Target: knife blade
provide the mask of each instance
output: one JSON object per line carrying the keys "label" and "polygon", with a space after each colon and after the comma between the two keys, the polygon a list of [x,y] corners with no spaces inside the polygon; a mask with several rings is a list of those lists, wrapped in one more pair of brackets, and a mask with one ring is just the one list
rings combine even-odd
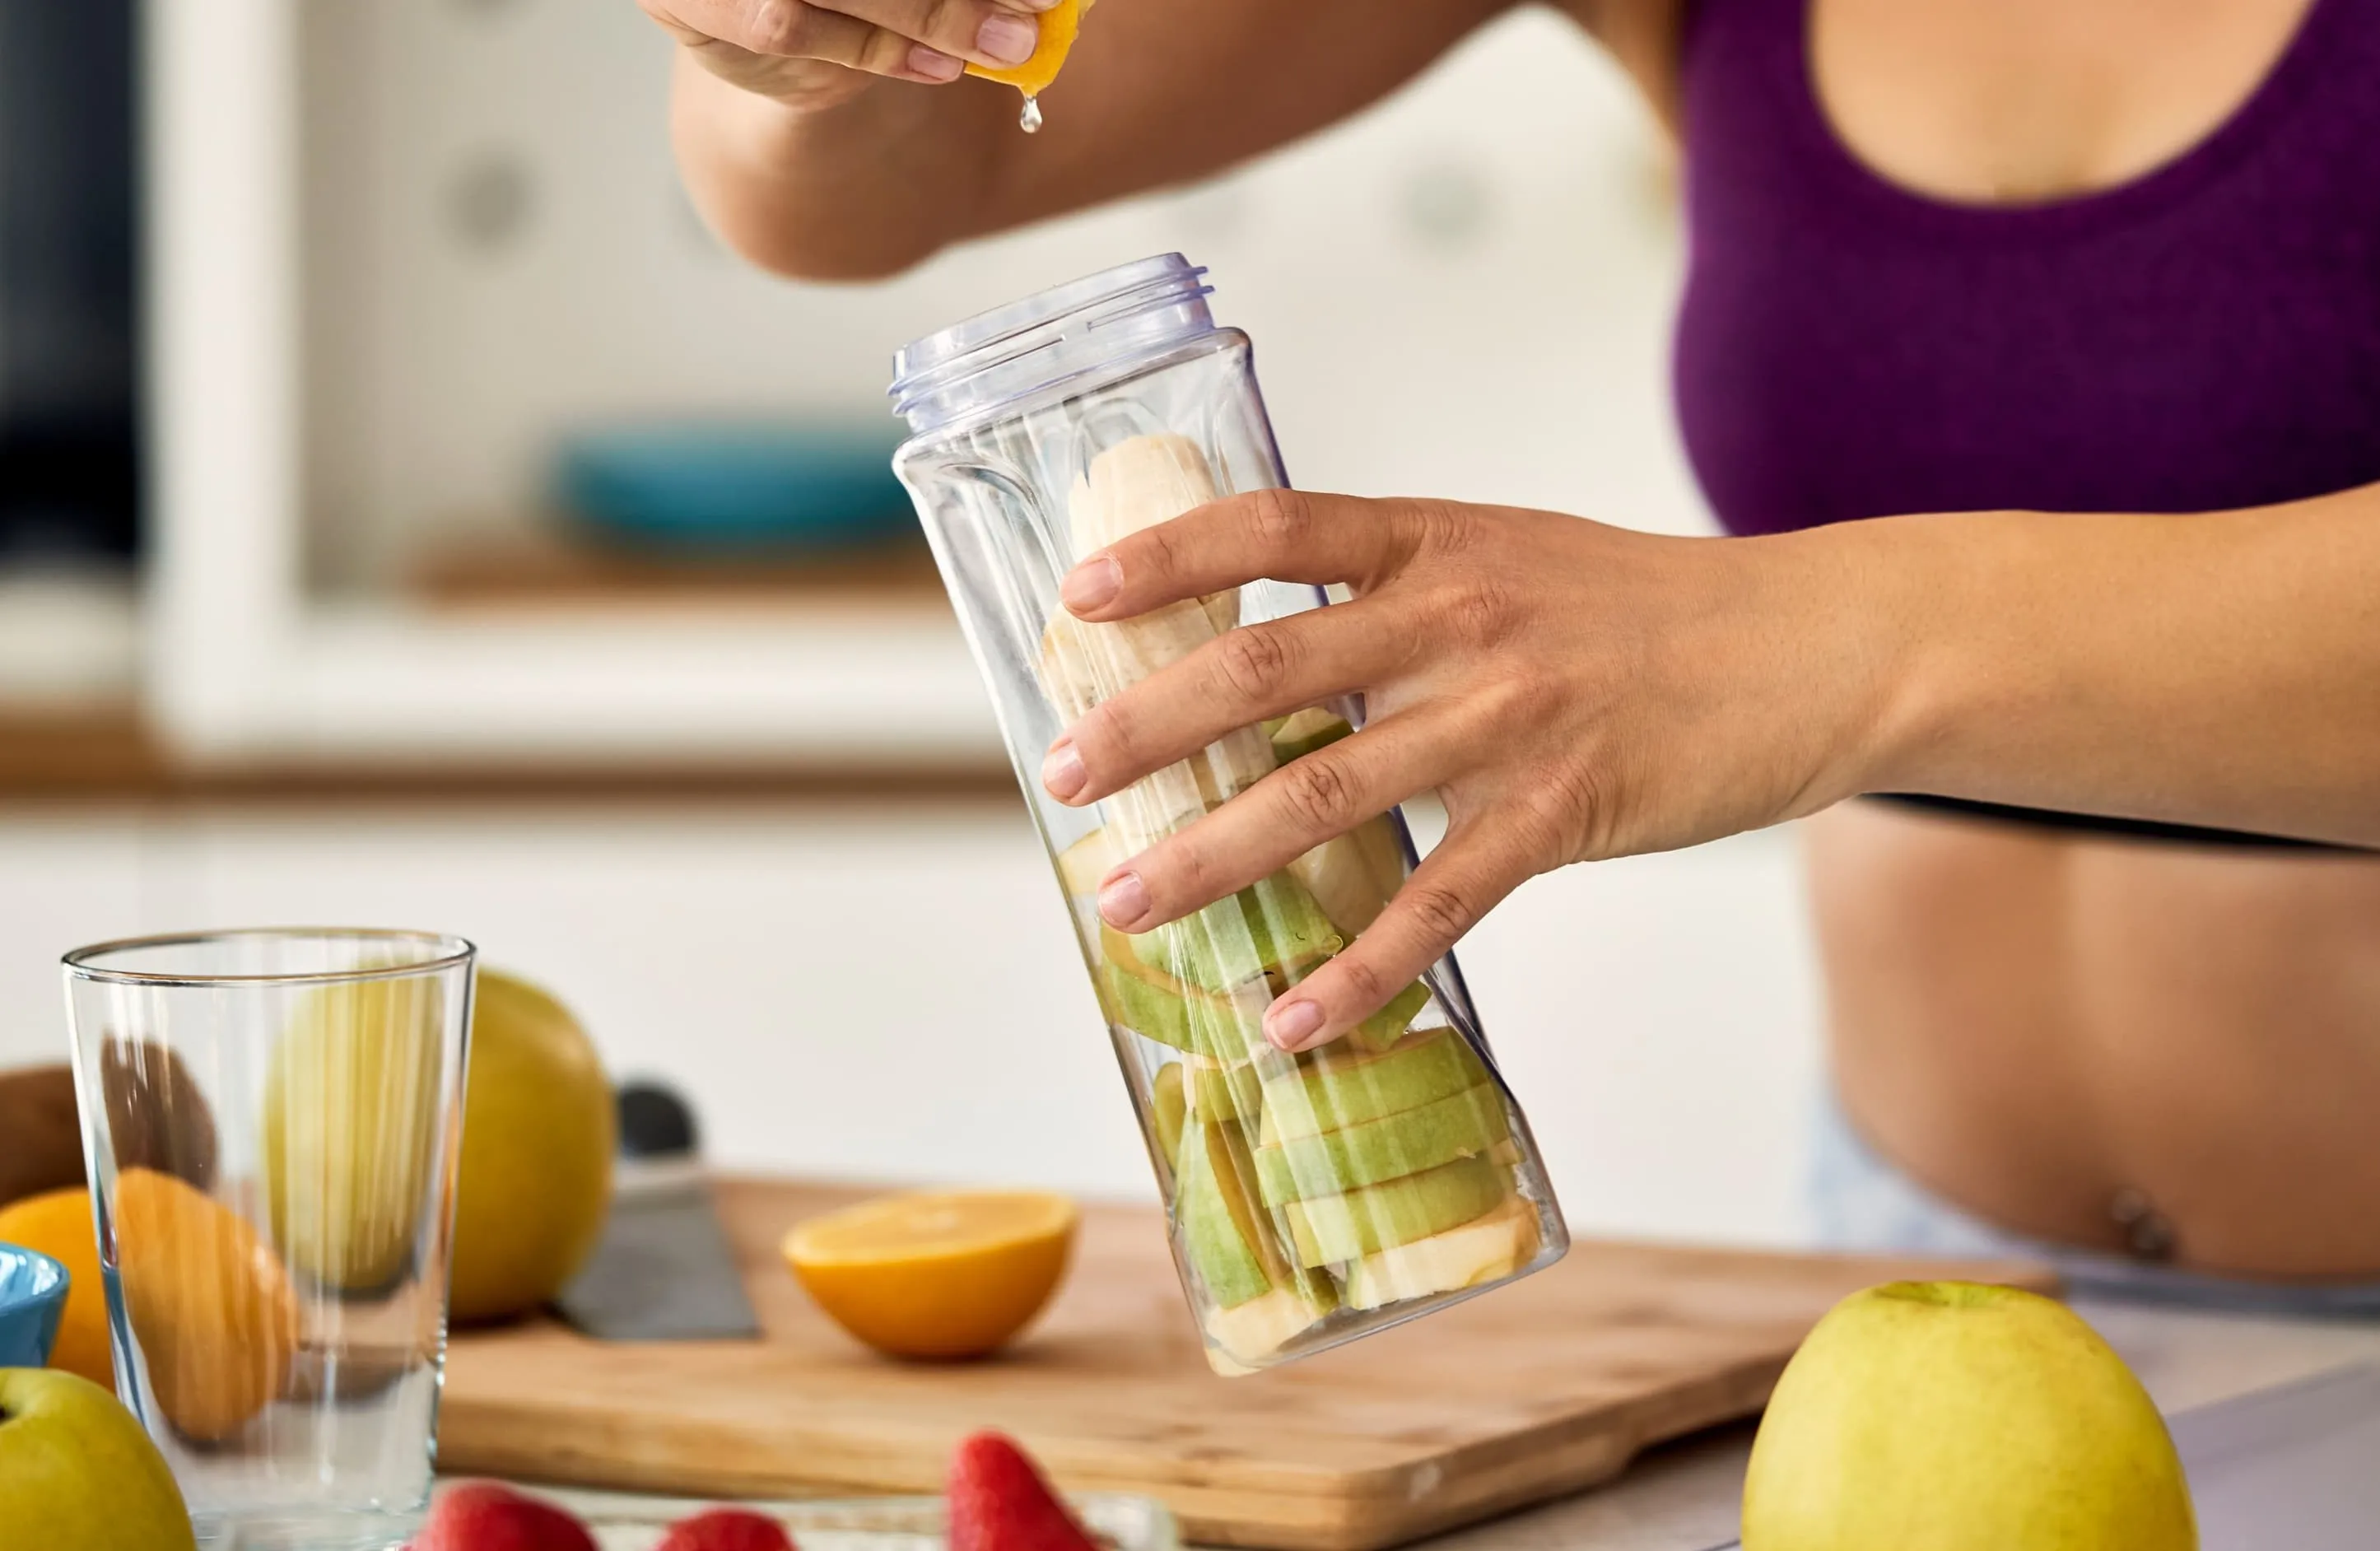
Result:
{"label": "knife blade", "polygon": [[601,1240],[586,1267],[557,1299],[558,1309],[574,1327],[599,1339],[627,1341],[754,1339],[761,1334],[733,1250],[715,1210],[691,1109],[678,1095],[662,1084],[648,1082],[624,1085],[616,1097],[620,1140],[613,1201]]}

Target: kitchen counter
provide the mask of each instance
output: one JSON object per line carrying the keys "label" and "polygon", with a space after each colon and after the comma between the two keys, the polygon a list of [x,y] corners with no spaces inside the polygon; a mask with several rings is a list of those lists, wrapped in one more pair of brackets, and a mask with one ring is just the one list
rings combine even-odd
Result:
{"label": "kitchen counter", "polygon": [[[1422,1543],[1430,1551],[1707,1551],[1730,1544],[1736,1532],[1737,1500],[1754,1429],[1748,1424],[1703,1435],[1652,1452],[1613,1485]],[[2076,1305],[2133,1366],[2162,1408],[2170,1414],[2352,1363],[2380,1361],[2380,1324],[2297,1321],[2228,1316],[2079,1301]],[[612,1499],[601,1493],[552,1493],[565,1503],[591,1509]]]}

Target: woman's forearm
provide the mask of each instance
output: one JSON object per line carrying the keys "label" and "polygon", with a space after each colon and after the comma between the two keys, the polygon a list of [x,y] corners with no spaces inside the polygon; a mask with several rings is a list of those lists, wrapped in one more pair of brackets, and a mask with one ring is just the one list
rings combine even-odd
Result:
{"label": "woman's forearm", "polygon": [[1811,533],[1813,541],[1839,544],[1864,596],[1874,598],[1895,689],[1865,771],[1868,787],[2380,845],[2380,486],[2289,505],[2191,516],[1986,514],[1891,519]]}

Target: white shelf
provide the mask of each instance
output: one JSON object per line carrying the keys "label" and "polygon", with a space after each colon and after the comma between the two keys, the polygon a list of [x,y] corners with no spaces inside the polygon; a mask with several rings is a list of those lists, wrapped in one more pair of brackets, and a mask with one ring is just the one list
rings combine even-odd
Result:
{"label": "white shelf", "polygon": [[234,722],[237,739],[209,741],[216,756],[294,762],[363,757],[424,763],[521,759],[982,768],[1003,757],[987,699],[960,636],[947,617],[836,612],[811,621],[634,613],[456,618],[399,611],[316,606],[295,627],[288,648]]}

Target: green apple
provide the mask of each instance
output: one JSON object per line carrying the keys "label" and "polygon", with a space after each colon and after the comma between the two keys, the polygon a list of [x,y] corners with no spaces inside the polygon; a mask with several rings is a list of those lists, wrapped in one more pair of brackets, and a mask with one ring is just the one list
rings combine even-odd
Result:
{"label": "green apple", "polygon": [[192,1525],[170,1469],[136,1420],[108,1392],[77,1375],[55,1369],[0,1369],[0,1536],[9,1546],[79,1551],[196,1551]]}
{"label": "green apple", "polygon": [[590,1035],[565,1004],[537,986],[492,968],[480,969],[475,998],[454,1223],[450,1310],[458,1324],[500,1319],[527,1312],[549,1301],[569,1282],[597,1248],[610,1212],[616,1124],[613,1091]]}
{"label": "green apple", "polygon": [[433,1143],[440,1109],[444,987],[428,976],[394,976],[326,988],[302,997],[273,1053],[265,1093],[262,1145],[269,1207],[276,1242],[291,1266],[328,1286],[359,1291],[387,1287],[410,1269],[416,1235],[430,1218],[427,1198],[433,1187]]}
{"label": "green apple", "polygon": [[1354,1261],[1375,1253],[1418,1241],[1480,1218],[1502,1204],[1508,1192],[1508,1170],[1495,1154],[1455,1161],[1427,1171],[1338,1194],[1289,1203],[1281,1211],[1301,1265],[1310,1267]]}
{"label": "green apple", "polygon": [[1252,1149],[1262,1199],[1272,1206],[1402,1179],[1462,1159],[1482,1156],[1511,1137],[1510,1116],[1500,1087],[1484,1082],[1436,1101],[1342,1129],[1266,1144]]}
{"label": "green apple", "polygon": [[1856,1293],[1835,1307],[1805,1339],[1778,1384],[1755,1442],[1743,1496],[1742,1545],[1748,1551],[2191,1551],[2198,1543],[2186,1480],[2163,1420],[2134,1375],[2083,1320],[2058,1303],[2021,1290],[1963,1283],[1898,1283]]}
{"label": "green apple", "polygon": [[1261,1140],[1269,1143],[1357,1126],[1387,1115],[1425,1106],[1489,1080],[1486,1066],[1463,1036],[1451,1028],[1419,1033],[1378,1054],[1341,1046],[1327,1046],[1300,1058],[1293,1071],[1268,1079],[1265,1086]]}

